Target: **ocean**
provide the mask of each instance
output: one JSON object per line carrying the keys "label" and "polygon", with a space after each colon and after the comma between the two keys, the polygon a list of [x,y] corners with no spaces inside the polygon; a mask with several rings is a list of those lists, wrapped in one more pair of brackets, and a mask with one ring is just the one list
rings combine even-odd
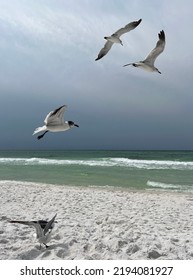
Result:
{"label": "ocean", "polygon": [[193,151],[145,151],[97,150],[93,151],[87,150],[71,150],[67,151],[61,150],[47,150],[39,151],[32,150],[12,151],[0,151],[0,180],[12,180],[36,182],[77,186],[91,186],[110,187],[136,189],[144,189],[187,192],[193,192]]}

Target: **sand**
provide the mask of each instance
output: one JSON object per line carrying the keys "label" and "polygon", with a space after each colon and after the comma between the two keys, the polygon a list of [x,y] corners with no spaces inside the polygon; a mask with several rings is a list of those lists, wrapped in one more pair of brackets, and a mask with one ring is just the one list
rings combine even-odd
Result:
{"label": "sand", "polygon": [[[137,260],[159,259],[164,260],[179,259],[183,260],[188,259],[193,259],[193,195],[189,193],[176,193],[144,191],[128,191],[116,188],[93,187],[87,188],[64,186],[59,186],[44,184],[26,182],[6,181],[0,181],[0,259],[23,259],[27,260],[38,259],[67,259],[71,260],[76,259],[99,260],[108,259],[128,259]],[[39,249],[39,245],[34,236],[35,230],[30,227],[19,224],[13,224],[9,223],[9,219],[26,220],[51,219],[55,213],[57,213],[57,223],[53,231],[53,235],[48,248]]]}

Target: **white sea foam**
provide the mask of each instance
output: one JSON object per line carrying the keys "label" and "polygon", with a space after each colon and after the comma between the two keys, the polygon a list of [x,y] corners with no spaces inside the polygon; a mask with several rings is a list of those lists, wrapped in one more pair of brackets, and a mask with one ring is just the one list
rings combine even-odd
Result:
{"label": "white sea foam", "polygon": [[151,181],[147,181],[147,186],[154,188],[165,189],[181,190],[185,191],[189,190],[190,192],[192,188],[193,191],[193,185],[186,185],[172,184],[159,182]]}
{"label": "white sea foam", "polygon": [[84,159],[57,159],[37,158],[0,158],[0,164],[5,164],[28,165],[78,165],[106,167],[121,167],[132,168],[147,169],[151,170],[155,169],[164,169],[185,170],[193,170],[193,162],[173,161],[167,160],[169,161],[153,160],[142,160],[123,158],[106,158]]}

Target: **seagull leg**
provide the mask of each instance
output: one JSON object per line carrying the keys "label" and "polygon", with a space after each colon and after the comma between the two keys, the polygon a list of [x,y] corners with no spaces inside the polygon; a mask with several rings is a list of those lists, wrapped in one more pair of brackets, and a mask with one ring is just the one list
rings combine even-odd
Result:
{"label": "seagull leg", "polygon": [[42,137],[43,139],[43,137],[48,131],[49,130],[45,131],[41,136],[40,134],[37,138],[39,141]]}

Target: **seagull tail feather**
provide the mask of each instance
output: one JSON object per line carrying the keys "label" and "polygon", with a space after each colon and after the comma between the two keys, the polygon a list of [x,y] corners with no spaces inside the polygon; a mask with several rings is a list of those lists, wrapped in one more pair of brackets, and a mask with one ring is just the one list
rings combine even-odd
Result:
{"label": "seagull tail feather", "polygon": [[34,132],[33,131],[33,136],[35,134],[46,130],[46,126],[44,124],[44,126],[36,128]]}

